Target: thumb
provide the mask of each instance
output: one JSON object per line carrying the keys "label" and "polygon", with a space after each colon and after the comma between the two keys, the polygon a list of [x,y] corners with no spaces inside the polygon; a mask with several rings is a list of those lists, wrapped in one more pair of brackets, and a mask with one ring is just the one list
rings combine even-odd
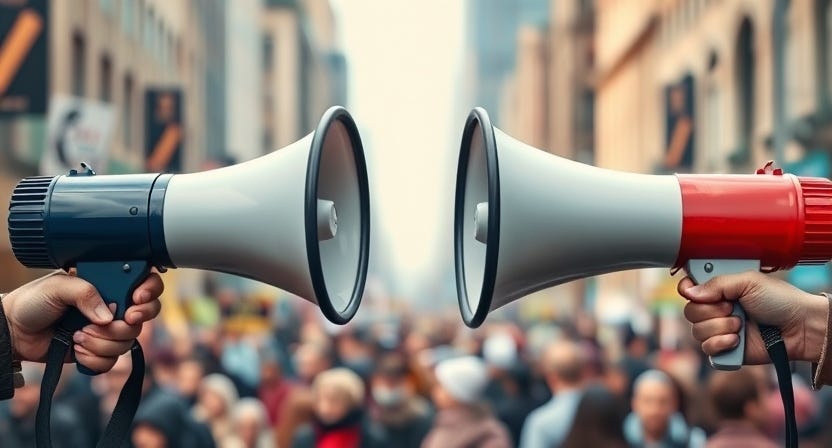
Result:
{"label": "thumb", "polygon": [[735,301],[746,295],[752,285],[757,282],[756,276],[763,275],[758,272],[749,271],[744,273],[725,275],[715,277],[703,284],[690,286],[680,291],[681,294],[690,301],[698,303],[712,303],[726,300],[731,301]]}
{"label": "thumb", "polygon": [[48,278],[45,285],[48,290],[46,296],[50,298],[57,307],[65,309],[71,306],[77,308],[88,320],[97,325],[105,325],[113,321],[113,315],[95,287],[91,284],[80,278],[68,275],[56,275]]}

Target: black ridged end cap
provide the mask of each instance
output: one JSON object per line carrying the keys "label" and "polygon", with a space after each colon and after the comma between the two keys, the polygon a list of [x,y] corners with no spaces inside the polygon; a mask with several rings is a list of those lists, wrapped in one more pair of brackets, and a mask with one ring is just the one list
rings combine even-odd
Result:
{"label": "black ridged end cap", "polygon": [[26,178],[19,182],[13,192],[9,208],[8,227],[11,245],[14,254],[20,263],[30,268],[56,268],[49,255],[46,244],[44,224],[50,187],[55,177],[49,176],[37,176]]}

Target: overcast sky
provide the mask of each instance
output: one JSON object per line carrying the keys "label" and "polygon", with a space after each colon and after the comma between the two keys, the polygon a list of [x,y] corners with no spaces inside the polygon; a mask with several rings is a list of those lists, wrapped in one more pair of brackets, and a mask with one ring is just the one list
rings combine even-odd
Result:
{"label": "overcast sky", "polygon": [[373,244],[380,244],[394,265],[396,282],[392,286],[396,295],[418,296],[427,294],[426,283],[436,282],[436,275],[447,276],[452,266],[451,251],[453,179],[459,142],[468,107],[459,93],[463,50],[464,0],[425,0],[418,2],[395,0],[332,0],[338,20],[340,40],[343,44],[349,66],[349,108],[357,122],[365,144],[370,174],[372,206],[379,223],[373,230]]}

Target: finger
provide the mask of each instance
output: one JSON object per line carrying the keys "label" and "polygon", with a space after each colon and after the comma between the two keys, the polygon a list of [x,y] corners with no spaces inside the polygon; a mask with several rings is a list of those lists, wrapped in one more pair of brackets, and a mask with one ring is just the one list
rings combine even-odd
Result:
{"label": "finger", "polygon": [[77,331],[73,336],[73,340],[76,344],[75,347],[82,346],[90,355],[101,357],[117,357],[129,351],[133,344],[133,340],[127,341],[114,341],[93,337],[81,331]]}
{"label": "finger", "polygon": [[692,326],[692,333],[695,339],[699,341],[705,341],[713,337],[721,335],[735,334],[741,329],[741,322],[739,318],[732,316],[706,320],[695,324]]}
{"label": "finger", "polygon": [[725,351],[732,349],[738,345],[739,341],[739,335],[735,334],[722,334],[724,335],[715,336],[704,341],[701,346],[704,353],[710,356],[717,355]]}
{"label": "finger", "polygon": [[44,286],[47,290],[48,297],[54,298],[58,307],[64,310],[70,306],[77,308],[85,317],[95,324],[100,325],[105,325],[112,321],[113,315],[94,286],[82,279],[68,275],[55,275],[47,278]]}
{"label": "finger", "polygon": [[756,277],[763,275],[762,273],[749,271],[744,273],[730,275],[718,276],[703,284],[689,287],[681,291],[682,296],[689,300],[699,303],[711,303],[723,300],[733,301],[745,296],[752,286],[760,280]]}
{"label": "finger", "polygon": [[677,286],[677,290],[679,294],[684,296],[683,291],[684,291],[696,285],[688,275],[681,280],[680,281]]}
{"label": "finger", "polygon": [[726,317],[731,315],[733,308],[733,304],[723,300],[722,302],[702,304],[704,303],[688,302],[684,308],[684,315],[687,320],[693,324],[711,319]]}
{"label": "finger", "polygon": [[125,322],[131,325],[140,325],[157,317],[161,310],[161,303],[158,299],[151,302],[133,306],[128,309],[125,315]]}
{"label": "finger", "polygon": [[153,273],[146,278],[143,283],[136,288],[133,294],[133,302],[136,304],[140,304],[147,303],[157,298],[162,294],[164,287],[161,277],[157,274]]}
{"label": "finger", "polygon": [[103,326],[88,325],[81,330],[91,337],[115,341],[131,341],[140,335],[142,325],[131,325],[123,321],[117,320]]}
{"label": "finger", "polygon": [[102,357],[94,355],[82,346],[78,346],[74,346],[76,362],[93,371],[100,373],[109,371],[115,364],[118,358],[119,357]]}

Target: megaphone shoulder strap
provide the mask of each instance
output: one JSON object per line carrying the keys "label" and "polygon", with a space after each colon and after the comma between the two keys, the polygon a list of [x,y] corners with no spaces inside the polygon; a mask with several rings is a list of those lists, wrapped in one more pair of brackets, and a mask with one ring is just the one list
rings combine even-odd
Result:
{"label": "megaphone shoulder strap", "polygon": [[[143,351],[138,341],[134,341],[131,351],[132,365],[132,370],[120,394],[112,415],[102,437],[97,444],[97,448],[117,448],[122,446],[131,430],[131,425],[140,401],[145,371],[145,363]],[[48,349],[45,371],[41,386],[40,400],[36,416],[36,448],[51,448],[51,428],[50,421],[53,396],[56,390],[61,375],[65,357],[73,344],[71,333],[64,328],[58,327]]]}
{"label": "megaphone shoulder strap", "polygon": [[786,432],[785,437],[785,446],[788,448],[798,448],[798,432],[796,420],[794,395],[791,374],[792,376],[788,355],[782,335],[778,328],[766,325],[760,325],[759,329],[770,359],[776,371],[779,390],[783,404],[784,409],[785,427]]}

